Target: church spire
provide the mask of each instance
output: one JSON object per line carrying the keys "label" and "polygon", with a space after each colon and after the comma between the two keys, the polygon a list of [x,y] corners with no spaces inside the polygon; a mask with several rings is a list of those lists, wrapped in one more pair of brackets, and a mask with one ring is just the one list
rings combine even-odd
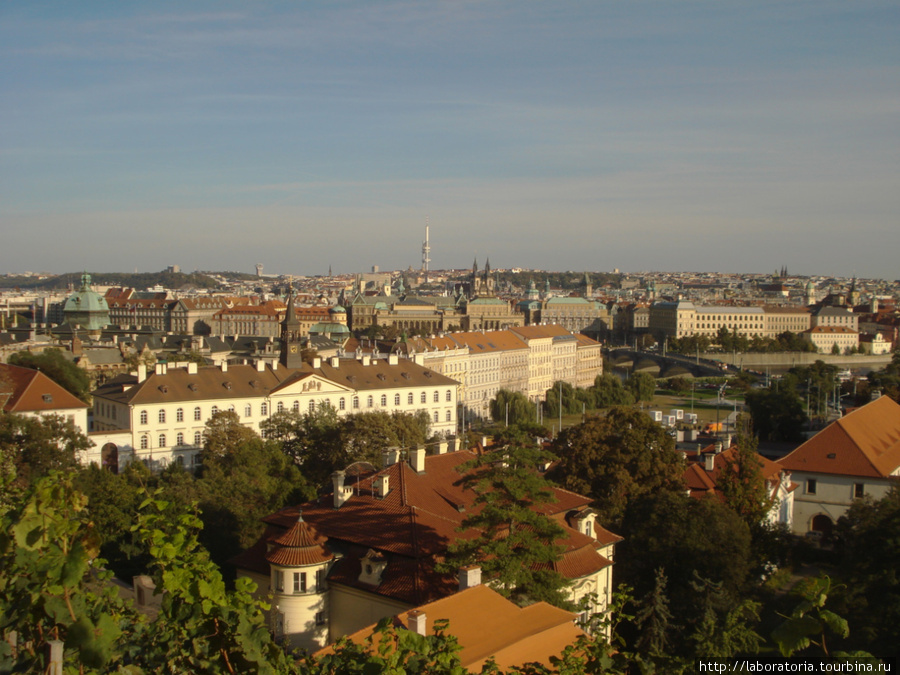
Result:
{"label": "church spire", "polygon": [[290,288],[285,317],[281,324],[281,339],[279,363],[287,368],[299,368],[303,362],[302,358],[301,329],[300,321],[296,317],[293,288]]}

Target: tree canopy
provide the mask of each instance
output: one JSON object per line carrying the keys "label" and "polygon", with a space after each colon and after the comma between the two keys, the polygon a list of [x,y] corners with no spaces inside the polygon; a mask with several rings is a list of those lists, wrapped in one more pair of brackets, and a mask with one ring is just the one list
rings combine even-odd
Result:
{"label": "tree canopy", "polygon": [[683,464],[675,449],[674,439],[645,413],[629,408],[614,408],[604,417],[590,417],[582,424],[565,429],[551,447],[558,460],[548,477],[568,489],[591,497],[601,513],[604,524],[613,524],[621,518],[629,501],[642,494],[664,490],[683,490],[682,480]]}
{"label": "tree canopy", "polygon": [[555,542],[564,535],[563,527],[538,511],[540,506],[555,500],[551,487],[537,471],[539,465],[552,459],[547,453],[534,446],[511,445],[478,457],[460,467],[465,473],[459,481],[477,494],[475,504],[480,507],[463,521],[460,531],[473,530],[478,533],[474,538],[462,537],[449,547],[447,563],[442,566],[443,571],[454,571],[464,565],[477,563],[499,593],[522,604],[543,600],[559,606],[567,605],[565,589],[567,582],[552,566],[562,553],[562,548]]}
{"label": "tree canopy", "polygon": [[9,356],[9,364],[38,370],[71,393],[83,401],[90,402],[91,381],[87,373],[72,361],[65,358],[61,350],[54,348],[37,353],[26,351],[15,352]]}

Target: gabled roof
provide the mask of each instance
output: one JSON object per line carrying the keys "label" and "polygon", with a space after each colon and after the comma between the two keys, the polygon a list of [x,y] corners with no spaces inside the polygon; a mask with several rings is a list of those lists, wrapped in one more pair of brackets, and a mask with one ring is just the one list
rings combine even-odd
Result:
{"label": "gabled roof", "polygon": [[838,475],[883,478],[890,476],[900,468],[900,406],[886,395],[877,399],[837,420],[778,462],[787,470]]}
{"label": "gabled roof", "polygon": [[28,368],[6,364],[0,364],[0,405],[3,411],[10,413],[28,413],[51,412],[59,410],[85,409],[91,406],[76,397],[61,386],[39,371]]}
{"label": "gabled roof", "polygon": [[[501,669],[535,662],[550,666],[550,657],[558,655],[584,632],[573,623],[576,617],[573,613],[539,602],[523,608],[516,605],[485,585],[479,585],[420,606],[416,609],[425,614],[425,635],[434,633],[434,622],[441,619],[449,621],[448,631],[457,638],[461,649],[460,655],[461,665],[471,672],[479,672],[488,658],[492,657]],[[375,631],[373,625],[347,636],[355,644],[362,644]],[[392,620],[394,627],[403,628],[405,615],[396,615]],[[317,652],[319,656],[333,652],[333,647]]]}
{"label": "gabled roof", "polygon": [[[713,462],[713,469],[710,471],[705,468],[705,456],[713,451],[713,447],[709,446],[698,453],[699,462],[695,462],[688,465],[683,474],[683,480],[692,497],[699,498],[709,494],[721,499],[722,494],[718,487],[718,483],[728,461],[732,461],[737,451],[737,447],[733,446],[715,456]],[[777,489],[781,479],[781,473],[786,469],[778,463],[768,459],[757,453],[756,457],[760,463],[760,470],[771,490]],[[793,484],[791,489],[795,489],[797,485]]]}
{"label": "gabled roof", "polygon": [[[438,575],[433,568],[455,539],[477,537],[475,530],[459,532],[462,521],[476,509],[474,492],[460,485],[458,467],[476,457],[470,450],[425,457],[425,473],[418,474],[405,462],[399,462],[374,473],[347,478],[346,486],[352,488],[354,494],[338,509],[334,508],[333,494],[322,494],[318,500],[301,505],[303,518],[334,543],[332,548],[342,548],[344,555],[328,577],[330,581],[358,587],[414,605],[449,594],[456,585],[452,576]],[[541,506],[539,510],[563,525],[565,536],[557,542],[563,549],[562,558],[554,567],[567,578],[579,578],[613,564],[598,551],[616,540],[616,536],[601,529],[606,536],[600,542],[569,527],[565,517],[574,510],[587,508],[591,499],[554,487],[555,502]],[[359,583],[360,559],[370,549],[384,553],[390,559],[377,590]],[[270,526],[266,536],[271,541],[297,522],[298,507],[290,507],[262,519]],[[253,558],[250,549],[233,561],[244,569],[256,570],[261,566]],[[377,498],[374,480],[386,475],[390,490],[384,498]]]}

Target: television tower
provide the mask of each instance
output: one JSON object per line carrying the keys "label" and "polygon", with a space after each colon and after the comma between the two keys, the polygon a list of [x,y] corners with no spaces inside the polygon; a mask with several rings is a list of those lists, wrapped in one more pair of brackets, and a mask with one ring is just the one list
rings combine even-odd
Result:
{"label": "television tower", "polygon": [[426,284],[428,281],[429,265],[431,261],[430,257],[429,230],[429,219],[426,215],[425,239],[422,248],[422,267]]}

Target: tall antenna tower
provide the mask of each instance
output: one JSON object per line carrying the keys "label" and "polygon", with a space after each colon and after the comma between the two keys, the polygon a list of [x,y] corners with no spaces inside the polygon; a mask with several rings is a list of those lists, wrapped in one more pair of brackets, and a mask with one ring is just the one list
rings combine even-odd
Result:
{"label": "tall antenna tower", "polygon": [[426,284],[428,280],[429,265],[431,261],[430,254],[431,247],[429,241],[429,217],[426,215],[425,238],[422,248],[422,267]]}

